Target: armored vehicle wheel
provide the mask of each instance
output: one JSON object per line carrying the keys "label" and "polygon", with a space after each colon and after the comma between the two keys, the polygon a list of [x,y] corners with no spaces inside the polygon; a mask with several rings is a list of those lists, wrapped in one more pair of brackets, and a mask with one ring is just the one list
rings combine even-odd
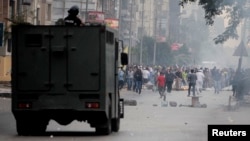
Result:
{"label": "armored vehicle wheel", "polygon": [[112,131],[117,132],[119,131],[120,127],[120,118],[118,117],[119,118],[112,119]]}
{"label": "armored vehicle wheel", "polygon": [[99,124],[102,126],[97,126],[96,129],[96,133],[100,135],[109,135],[112,131],[112,125],[111,120],[112,122],[111,117],[111,106],[109,106],[109,117],[106,117],[108,118],[104,121],[100,123],[102,124]]}
{"label": "armored vehicle wheel", "polygon": [[112,126],[111,124],[112,130],[112,131],[117,132],[119,131],[120,127],[120,109],[121,111],[120,106],[119,104],[118,109],[118,114],[119,114],[117,118],[113,118],[111,122]]}
{"label": "armored vehicle wheel", "polygon": [[106,121],[107,122],[103,124],[106,126],[102,127],[104,126],[96,127],[96,133],[99,135],[108,135],[112,132],[111,125],[111,119],[107,119]]}

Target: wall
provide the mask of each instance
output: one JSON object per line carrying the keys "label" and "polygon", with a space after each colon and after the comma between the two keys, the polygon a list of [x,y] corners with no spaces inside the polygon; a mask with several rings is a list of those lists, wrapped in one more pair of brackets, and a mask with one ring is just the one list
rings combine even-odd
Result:
{"label": "wall", "polygon": [[0,83],[3,82],[9,82],[11,79],[11,70],[10,72],[11,68],[11,56],[4,56],[6,57],[0,56]]}

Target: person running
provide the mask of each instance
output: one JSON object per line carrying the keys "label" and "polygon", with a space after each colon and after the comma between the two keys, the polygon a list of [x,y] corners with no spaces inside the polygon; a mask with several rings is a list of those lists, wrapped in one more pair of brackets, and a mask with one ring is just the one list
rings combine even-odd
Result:
{"label": "person running", "polygon": [[157,78],[157,83],[159,94],[160,94],[160,98],[164,97],[163,98],[164,102],[166,100],[165,89],[165,76],[163,72],[160,72],[160,74]]}

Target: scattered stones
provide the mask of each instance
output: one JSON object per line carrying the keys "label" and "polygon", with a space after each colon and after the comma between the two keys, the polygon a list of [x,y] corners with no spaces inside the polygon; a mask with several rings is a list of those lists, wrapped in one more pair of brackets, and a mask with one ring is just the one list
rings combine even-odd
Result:
{"label": "scattered stones", "polygon": [[200,107],[203,108],[207,108],[207,104],[201,104]]}
{"label": "scattered stones", "polygon": [[177,106],[177,102],[173,101],[170,101],[169,104],[171,107],[176,107]]}
{"label": "scattered stones", "polygon": [[193,105],[188,105],[180,104],[179,107],[189,107],[202,108],[207,108],[207,104],[203,104]]}
{"label": "scattered stones", "polygon": [[157,104],[153,104],[154,107],[159,106]]}
{"label": "scattered stones", "polygon": [[132,106],[136,106],[137,105],[137,101],[135,100],[124,100],[124,105]]}
{"label": "scattered stones", "polygon": [[168,102],[166,101],[162,101],[161,103],[161,107],[168,107]]}

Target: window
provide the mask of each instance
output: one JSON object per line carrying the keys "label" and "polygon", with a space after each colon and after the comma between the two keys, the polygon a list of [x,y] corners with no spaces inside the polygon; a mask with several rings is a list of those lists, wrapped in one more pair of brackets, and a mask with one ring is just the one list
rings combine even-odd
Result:
{"label": "window", "polygon": [[22,0],[22,5],[31,5],[31,0]]}
{"label": "window", "polygon": [[26,47],[42,47],[42,35],[40,34],[26,34],[25,37],[25,43]]}
{"label": "window", "polygon": [[49,22],[51,19],[51,8],[52,8],[51,4],[48,4],[47,7],[47,12],[46,17],[48,18],[46,18]]}
{"label": "window", "polygon": [[36,17],[37,21],[36,20],[38,26],[39,24],[40,26],[40,8],[37,8],[37,17],[36,15],[37,19]]}
{"label": "window", "polygon": [[8,39],[8,41],[7,52],[9,52],[9,54],[12,50],[12,39]]}
{"label": "window", "polygon": [[106,42],[112,44],[114,43],[114,33],[107,31],[106,34]]}

